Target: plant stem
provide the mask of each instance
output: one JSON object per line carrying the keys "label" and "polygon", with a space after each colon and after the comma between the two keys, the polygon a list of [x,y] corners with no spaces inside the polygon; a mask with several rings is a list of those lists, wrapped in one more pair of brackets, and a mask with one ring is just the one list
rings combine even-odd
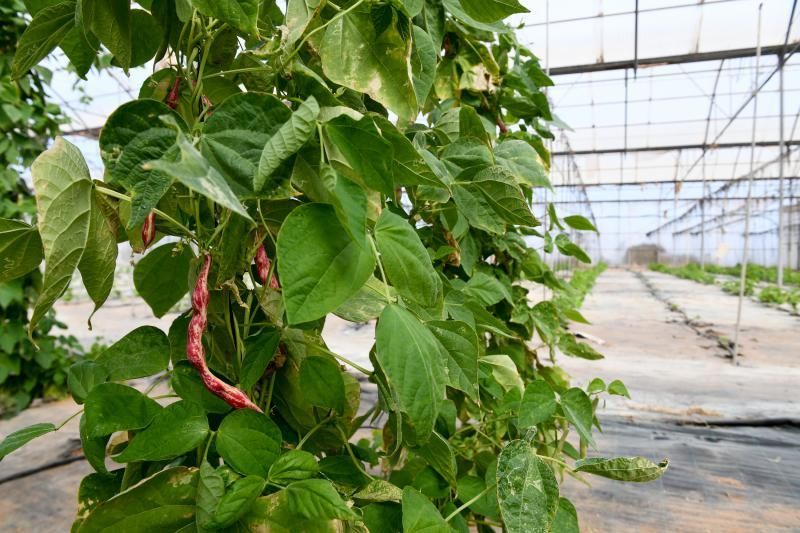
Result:
{"label": "plant stem", "polygon": [[373,236],[370,234],[368,237],[372,250],[376,258],[384,285],[384,292],[388,303],[392,303],[392,299],[389,291],[389,287],[388,282],[383,266],[382,261],[377,249]]}
{"label": "plant stem", "polygon": [[[157,215],[171,223],[182,230],[189,237],[198,242],[200,241],[197,236],[188,228],[164,212],[154,207],[153,212]],[[132,201],[131,197],[122,193],[100,186],[95,185],[95,189],[96,191],[106,195],[129,203]]]}
{"label": "plant stem", "polygon": [[68,423],[76,417],[80,415],[84,412],[84,409],[80,409],[80,410],[70,416],[55,428],[55,432],[61,429]]}
{"label": "plant stem", "polygon": [[365,475],[370,479],[374,479],[374,476],[370,475],[364,468],[362,463],[355,455],[350,445],[349,440],[344,432],[340,426],[336,424],[336,427],[344,442],[344,444],[355,466]]}
{"label": "plant stem", "polygon": [[309,430],[309,431],[301,440],[298,444],[296,448],[298,450],[302,449],[302,447],[308,439],[316,433],[316,432],[333,419],[333,415],[332,413],[329,415]]}
{"label": "plant stem", "polygon": [[496,487],[496,483],[492,483],[477,495],[456,509],[449,515],[445,519],[446,522],[448,522],[467,508],[474,503],[487,494]]}

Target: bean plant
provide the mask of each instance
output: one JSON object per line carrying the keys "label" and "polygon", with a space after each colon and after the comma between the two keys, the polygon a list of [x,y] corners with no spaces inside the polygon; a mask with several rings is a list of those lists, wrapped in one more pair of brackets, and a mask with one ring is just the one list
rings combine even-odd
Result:
{"label": "bean plant", "polygon": [[[12,61],[17,41],[27,25],[24,15],[25,7],[21,0],[11,0],[0,5],[0,249],[3,253],[25,255],[29,243],[41,249],[38,241],[30,239],[30,226],[26,223],[36,211],[35,199],[24,177],[25,170],[59,132],[59,125],[65,121],[61,109],[47,98],[47,89],[52,73],[44,67],[35,67],[14,80],[11,73]],[[48,312],[30,333],[39,349],[27,338],[28,311],[38,297],[42,281],[41,272],[37,269],[15,270],[13,262],[0,264],[0,417],[25,409],[36,398],[52,399],[63,397],[67,391],[67,369],[83,352],[76,338],[56,333],[65,325],[56,320],[54,311]]]}
{"label": "bean plant", "polygon": [[[64,292],[77,269],[98,313],[111,292],[118,244],[125,242],[142,255],[133,271],[136,289],[156,317],[163,317],[191,292],[191,308],[177,314],[167,334],[147,325],[133,330],[94,359],[71,367],[69,384],[80,411],[80,433],[84,454],[95,471],[81,482],[75,531],[491,531],[576,531],[576,509],[559,491],[560,480],[595,475],[627,481],[656,480],[668,466],[639,457],[601,458],[595,452],[596,409],[605,394],[628,394],[621,381],[576,387],[556,362],[557,354],[592,359],[603,357],[569,330],[569,322],[585,320],[575,306],[584,295],[559,298],[569,287],[547,267],[546,254],[556,253],[591,262],[566,229],[597,231],[583,216],[562,216],[543,202],[548,181],[551,112],[545,90],[553,82],[503,19],[526,10],[515,0],[289,0],[287,5],[266,0],[30,0],[31,20],[17,47],[12,72],[20,77],[59,46],[83,76],[97,54],[111,55],[110,69],[153,68],[137,97],[110,114],[98,139],[105,170],[102,180],[92,180],[80,150],[61,137],[32,164],[38,218],[25,237],[43,244],[3,252],[2,261],[28,272],[44,261],[44,285],[29,322],[33,328]],[[366,365],[330,350],[321,333],[332,315],[357,325],[375,320],[375,340]],[[0,445],[0,457],[61,426],[37,424],[8,436]],[[125,381],[166,374],[173,392],[130,387]]]}

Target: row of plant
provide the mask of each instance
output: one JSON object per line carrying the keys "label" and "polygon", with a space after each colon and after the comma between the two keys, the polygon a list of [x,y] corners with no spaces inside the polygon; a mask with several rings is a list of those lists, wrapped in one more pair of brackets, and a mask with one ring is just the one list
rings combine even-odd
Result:
{"label": "row of plant", "polygon": [[[66,120],[59,107],[48,100],[47,93],[52,72],[38,65],[17,78],[12,78],[12,60],[17,42],[27,26],[24,4],[19,0],[10,0],[0,4],[0,218],[0,256],[8,254],[26,255],[42,245],[26,240],[28,225],[17,221],[30,219],[36,212],[35,199],[23,176],[33,160],[44,150]],[[13,263],[0,265],[0,417],[16,414],[38,398],[49,400],[63,397],[67,392],[67,373],[69,366],[84,355],[83,349],[74,336],[58,333],[64,326],[50,309],[28,333],[29,310],[42,292],[42,275],[38,269],[25,272],[13,269]]]}
{"label": "row of plant", "polygon": [[684,279],[698,282],[704,284],[714,284],[716,280],[714,275],[706,271],[697,264],[691,263],[679,266],[672,266],[660,263],[651,263],[649,266],[650,270],[668,274]]}
{"label": "row of plant", "polygon": [[[773,266],[768,267],[752,263],[748,263],[746,274],[747,278],[757,282],[777,283],[777,267]],[[705,270],[710,273],[729,276],[740,277],[741,273],[741,264],[726,267],[717,265],[710,264],[705,266]],[[785,268],[783,272],[784,284],[789,285],[800,285],[800,271]]]}
{"label": "row of plant", "polygon": [[[760,302],[779,306],[787,304],[791,306],[792,310],[796,313],[800,304],[800,289],[782,289],[774,285],[762,285],[770,279],[769,269],[755,265],[748,265],[748,272],[745,280],[744,295],[749,297],[756,296]],[[729,267],[707,266],[704,272],[698,265],[692,264],[679,267],[672,267],[662,264],[655,263],[650,265],[651,270],[674,275],[681,278],[699,282],[705,284],[715,284],[716,278],[712,273],[721,275],[740,276],[739,267]],[[728,280],[721,283],[721,289],[728,294],[738,295],[740,291],[740,280]],[[750,275],[751,267],[756,267],[752,276]],[[774,275],[774,267],[771,270]]]}
{"label": "row of plant", "polygon": [[[128,242],[138,254],[133,283],[155,316],[162,316],[191,290],[191,304],[164,333],[150,326],[135,329],[94,359],[71,367],[68,382],[81,411],[80,434],[85,456],[95,470],[81,482],[75,531],[142,530],[329,531],[577,531],[577,512],[558,487],[564,476],[597,475],[629,482],[659,478],[668,466],[639,457],[590,458],[601,396],[623,393],[619,383],[574,387],[555,354],[592,359],[602,357],[566,327],[582,295],[555,302],[570,287],[553,273],[537,249],[591,262],[568,231],[597,231],[585,217],[559,215],[551,203],[546,227],[534,217],[529,206],[548,186],[550,124],[555,120],[543,89],[552,84],[536,57],[501,20],[526,10],[515,0],[289,0],[284,11],[272,0],[38,1],[27,4],[33,19],[19,41],[11,72],[21,77],[59,45],[81,75],[102,47],[114,55],[110,67],[126,70],[152,61],[159,66],[134,99],[110,115],[99,138],[105,180],[92,180],[79,149],[60,138],[31,167],[38,205],[36,223],[19,230],[30,254],[1,253],[0,258],[24,274],[44,264],[44,283],[29,325],[33,329],[63,293],[76,269],[99,312],[112,288],[118,243]],[[377,319],[369,369],[330,350],[320,334],[330,314],[358,323]],[[64,425],[38,424],[9,435],[0,444],[0,457]],[[168,374],[174,393],[158,399],[125,384],[125,380]],[[353,371],[378,387],[377,403],[362,406],[360,383]],[[533,304],[527,281],[548,287],[556,297]],[[580,274],[572,290],[579,294],[589,282]]]}

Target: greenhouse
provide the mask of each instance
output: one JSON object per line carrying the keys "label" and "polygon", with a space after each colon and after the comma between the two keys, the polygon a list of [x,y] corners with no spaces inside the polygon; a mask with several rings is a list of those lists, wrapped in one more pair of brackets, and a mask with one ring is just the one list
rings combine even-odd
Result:
{"label": "greenhouse", "polygon": [[793,531],[800,528],[800,417],[800,9],[793,0],[7,0],[0,8],[0,359],[0,532],[122,531],[361,532]]}

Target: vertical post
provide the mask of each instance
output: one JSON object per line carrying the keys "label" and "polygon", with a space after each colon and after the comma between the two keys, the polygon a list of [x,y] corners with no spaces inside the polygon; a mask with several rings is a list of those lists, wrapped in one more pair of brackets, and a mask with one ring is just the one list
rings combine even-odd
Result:
{"label": "vertical post", "polygon": [[700,264],[701,270],[705,270],[705,219],[706,221],[705,212],[705,201],[706,179],[706,162],[704,156],[701,163],[702,165],[702,184],[701,188],[702,192],[702,197],[700,201],[701,217],[700,240]]}
{"label": "vertical post", "polygon": [[777,284],[779,288],[783,288],[783,263],[784,215],[783,217],[784,203],[784,158],[785,154],[784,137],[784,54],[778,55],[779,67],[779,118],[780,122],[779,129],[779,151],[778,170],[779,174],[778,195],[778,239],[777,262]]}
{"label": "vertical post", "polygon": [[740,277],[739,296],[737,306],[737,315],[734,336],[734,345],[732,355],[732,363],[738,364],[739,337],[740,333],[742,309],[746,282],[748,257],[751,207],[751,201],[755,164],[755,160],[758,90],[761,49],[761,22],[763,3],[759,3],[758,20],[756,66],[754,76],[753,101],[753,113],[751,147],[750,165],[747,194],[745,202],[745,216],[744,239]]}

